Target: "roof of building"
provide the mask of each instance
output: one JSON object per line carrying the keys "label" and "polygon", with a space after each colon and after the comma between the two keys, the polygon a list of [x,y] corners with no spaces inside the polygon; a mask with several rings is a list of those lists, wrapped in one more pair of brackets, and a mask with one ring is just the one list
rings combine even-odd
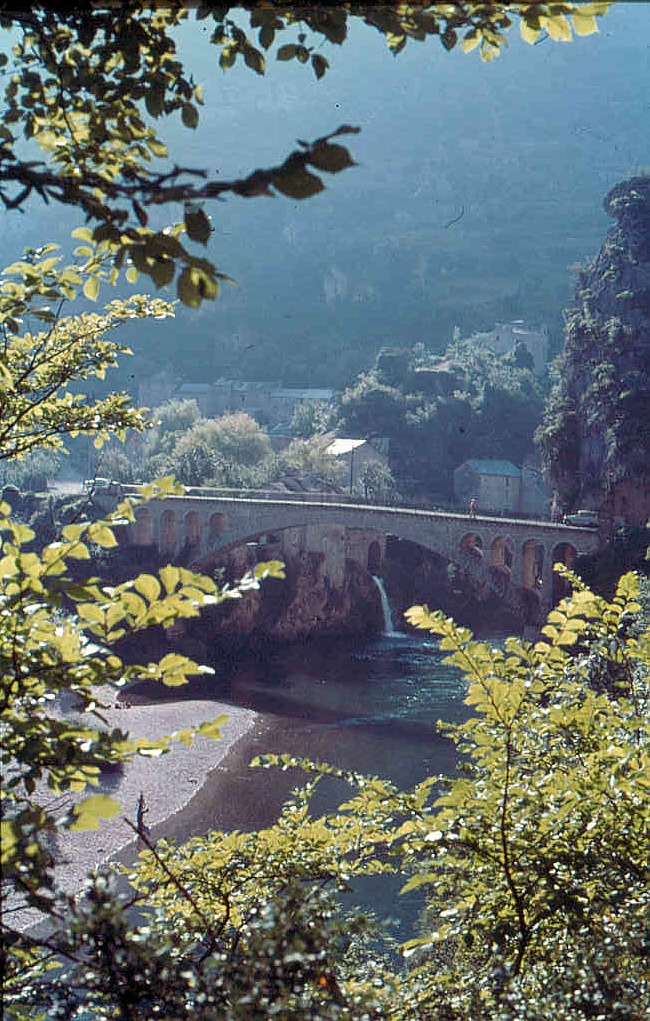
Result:
{"label": "roof of building", "polygon": [[302,388],[280,387],[272,390],[272,396],[277,397],[284,397],[292,399],[313,400],[329,400],[333,398],[335,391],[329,388]]}
{"label": "roof of building", "polygon": [[207,383],[183,383],[179,389],[179,393],[183,394],[188,393],[208,393],[211,388],[211,384]]}
{"label": "roof of building", "polygon": [[497,475],[517,478],[521,478],[521,470],[513,463],[507,460],[490,460],[470,459],[459,467],[468,466],[480,474],[489,475]]}
{"label": "roof of building", "polygon": [[367,443],[367,440],[361,439],[337,438],[330,443],[326,449],[327,453],[334,456],[340,456],[350,452]]}

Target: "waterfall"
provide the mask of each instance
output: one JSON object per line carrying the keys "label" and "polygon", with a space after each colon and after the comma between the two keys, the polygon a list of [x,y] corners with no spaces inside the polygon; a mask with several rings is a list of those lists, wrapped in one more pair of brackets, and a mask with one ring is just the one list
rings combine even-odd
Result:
{"label": "waterfall", "polygon": [[373,579],[379,591],[383,615],[384,626],[383,635],[386,637],[391,637],[400,633],[395,631],[389,601],[381,578],[373,575]]}

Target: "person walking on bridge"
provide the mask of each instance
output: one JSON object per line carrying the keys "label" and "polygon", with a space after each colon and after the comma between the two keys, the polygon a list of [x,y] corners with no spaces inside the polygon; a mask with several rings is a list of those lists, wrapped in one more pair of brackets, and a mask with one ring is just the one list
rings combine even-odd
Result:
{"label": "person walking on bridge", "polygon": [[468,512],[470,517],[475,517],[477,508],[477,501],[475,497],[470,499],[468,507]]}

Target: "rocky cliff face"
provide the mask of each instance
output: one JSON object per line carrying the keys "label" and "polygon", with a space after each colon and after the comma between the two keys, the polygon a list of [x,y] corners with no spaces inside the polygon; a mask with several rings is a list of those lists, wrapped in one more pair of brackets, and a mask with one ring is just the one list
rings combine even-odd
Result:
{"label": "rocky cliff face", "polygon": [[629,525],[643,524],[650,514],[650,178],[636,177],[615,186],[606,197],[604,205],[608,214],[616,220],[595,260],[581,273],[573,305],[566,313],[566,344],[558,365],[558,380],[550,397],[538,436],[548,474],[563,510],[588,507],[600,510],[603,518],[621,518]]}
{"label": "rocky cliff face", "polygon": [[[324,554],[307,552],[294,556],[284,556],[286,580],[266,580],[259,590],[247,593],[243,599],[226,603],[212,610],[208,609],[203,612],[199,621],[193,622],[190,629],[192,642],[199,642],[208,649],[224,644],[231,650],[235,647],[252,647],[272,641],[287,643],[326,638],[367,638],[382,631],[383,622],[379,594],[371,576],[355,561],[346,559],[343,577],[334,583],[328,573]],[[226,573],[236,577],[241,573],[241,565],[237,562],[230,564],[226,561],[224,565]]]}

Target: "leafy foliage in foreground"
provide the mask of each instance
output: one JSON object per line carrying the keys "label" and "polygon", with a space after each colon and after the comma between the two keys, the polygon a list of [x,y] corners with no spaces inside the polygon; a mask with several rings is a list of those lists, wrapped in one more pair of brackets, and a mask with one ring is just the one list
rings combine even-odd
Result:
{"label": "leafy foliage in foreground", "polygon": [[[185,683],[188,677],[207,670],[186,657],[170,651],[158,662],[126,665],[112,649],[121,639],[155,625],[168,626],[178,619],[198,616],[202,607],[240,596],[248,588],[257,586],[261,578],[280,569],[274,565],[261,565],[234,587],[221,590],[213,580],[170,565],[162,569],[158,578],[146,573],[113,588],[92,577],[82,584],[71,581],[70,568],[75,561],[90,560],[90,545],[104,549],[118,545],[112,526],[134,520],[134,502],[124,501],[106,521],[65,525],[61,538],[37,553],[29,548],[35,534],[26,526],[10,521],[8,504],[0,504],[0,531],[3,555],[0,559],[0,661],[3,682],[0,694],[3,777],[2,861],[3,879],[30,906],[50,911],[54,902],[51,871],[52,860],[44,839],[58,827],[77,829],[97,828],[99,818],[114,816],[120,807],[112,798],[95,794],[75,804],[63,818],[47,807],[48,796],[66,791],[81,792],[99,781],[101,770],[109,763],[123,762],[136,754],[161,755],[174,737],[191,742],[194,732],[181,732],[158,741],[131,741],[122,731],[107,729],[97,685],[120,687],[136,678],[149,678],[173,687]],[[86,725],[52,710],[59,696],[73,694],[76,710],[88,714]],[[170,479],[148,487],[147,498],[158,498],[180,489]],[[210,724],[197,729],[202,733],[212,733]]]}
{"label": "leafy foliage in foreground", "polygon": [[[120,729],[111,729],[103,715],[102,690],[110,696],[130,679],[147,677],[178,686],[204,668],[172,651],[159,661],[127,666],[114,649],[121,639],[155,625],[167,627],[180,618],[197,616],[203,606],[236,597],[268,575],[282,576],[281,564],[262,565],[231,588],[169,564],[157,577],[146,573],[113,587],[92,576],[79,581],[94,554],[118,546],[114,527],[134,521],[138,503],[183,491],[170,476],[143,487],[139,500],[122,502],[104,521],[83,522],[83,509],[57,531],[56,539],[40,549],[34,529],[11,518],[9,503],[0,502],[0,762],[2,770],[1,862],[2,866],[2,970],[6,988],[20,982],[30,963],[29,939],[13,929],[12,922],[27,907],[55,918],[63,900],[54,880],[52,851],[58,829],[95,829],[121,807],[97,787],[103,769],[141,755],[160,756],[174,738],[191,744],[195,734],[219,737],[219,719],[157,741],[133,741]],[[146,317],[162,318],[173,314],[169,303],[140,297],[110,303],[102,314],[61,316],[65,302],[76,297],[78,287],[93,280],[87,267],[62,266],[53,246],[27,252],[23,261],[8,268],[0,279],[0,462],[62,450],[68,437],[87,433],[99,447],[110,436],[123,436],[128,428],[145,429],[145,418],[124,393],[91,400],[72,389],[92,377],[101,378],[129,348],[106,337],[118,325]],[[56,808],[60,794],[74,795],[69,810]]]}
{"label": "leafy foliage in foreground", "polygon": [[75,391],[75,387],[93,378],[104,379],[106,372],[117,365],[119,356],[131,354],[129,347],[109,337],[118,327],[146,318],[164,319],[173,316],[173,306],[162,300],[139,296],[110,302],[102,312],[62,316],[65,303],[75,298],[80,287],[94,283],[93,268],[62,264],[55,245],[47,245],[39,249],[27,249],[23,259],[5,268],[0,277],[0,459],[22,459],[32,452],[65,450],[65,437],[90,434],[99,448],[110,435],[124,439],[127,429],[144,430],[145,424],[142,412],[132,407],[127,393],[112,393],[103,398],[89,399],[86,394]]}
{"label": "leafy foliage in foreground", "polygon": [[[557,607],[535,645],[510,638],[503,648],[491,648],[441,614],[416,606],[408,613],[411,622],[437,635],[450,660],[467,676],[472,718],[461,726],[445,727],[464,756],[459,778],[429,777],[411,791],[399,792],[391,783],[284,756],[263,756],[256,766],[306,769],[312,777],[290,797],[275,825],[258,833],[210,833],[179,846],[166,842],[149,844],[132,876],[142,920],[130,924],[107,879],[96,879],[86,902],[78,901],[53,944],[73,969],[64,982],[33,980],[29,1002],[70,1012],[81,1003],[112,1017],[229,1018],[355,1019],[479,1021],[488,1018],[642,1021],[650,1001],[647,969],[649,894],[650,763],[647,715],[650,631],[640,627],[637,579],[627,574],[609,603],[572,579],[576,593]],[[366,918],[342,911],[337,899],[363,875],[401,874],[407,887],[427,894],[423,931],[403,947],[404,965],[397,969]],[[308,807],[315,786],[331,777],[347,780],[355,790],[336,812],[316,817]],[[611,678],[610,688],[592,687],[594,663]],[[27,991],[11,989],[12,1012],[19,1018]]]}
{"label": "leafy foliage in foreground", "polygon": [[[430,910],[436,926],[409,949],[423,953],[422,988],[455,1016],[642,1018],[650,1002],[647,956],[649,932],[650,752],[648,746],[648,676],[650,664],[650,629],[634,636],[629,629],[639,609],[637,579],[626,574],[610,604],[571,578],[578,591],[551,613],[541,640],[534,645],[508,638],[504,650],[491,649],[440,615],[417,607],[408,612],[411,622],[441,636],[441,645],[469,679],[468,701],[477,714],[464,726],[447,728],[466,757],[467,772],[438,800],[433,820],[408,822],[402,830],[415,873],[408,886],[424,885],[431,892]],[[604,692],[600,683],[604,668],[614,683]],[[450,962],[438,950],[451,944],[456,950]],[[436,962],[435,980],[431,974],[431,960]]]}

